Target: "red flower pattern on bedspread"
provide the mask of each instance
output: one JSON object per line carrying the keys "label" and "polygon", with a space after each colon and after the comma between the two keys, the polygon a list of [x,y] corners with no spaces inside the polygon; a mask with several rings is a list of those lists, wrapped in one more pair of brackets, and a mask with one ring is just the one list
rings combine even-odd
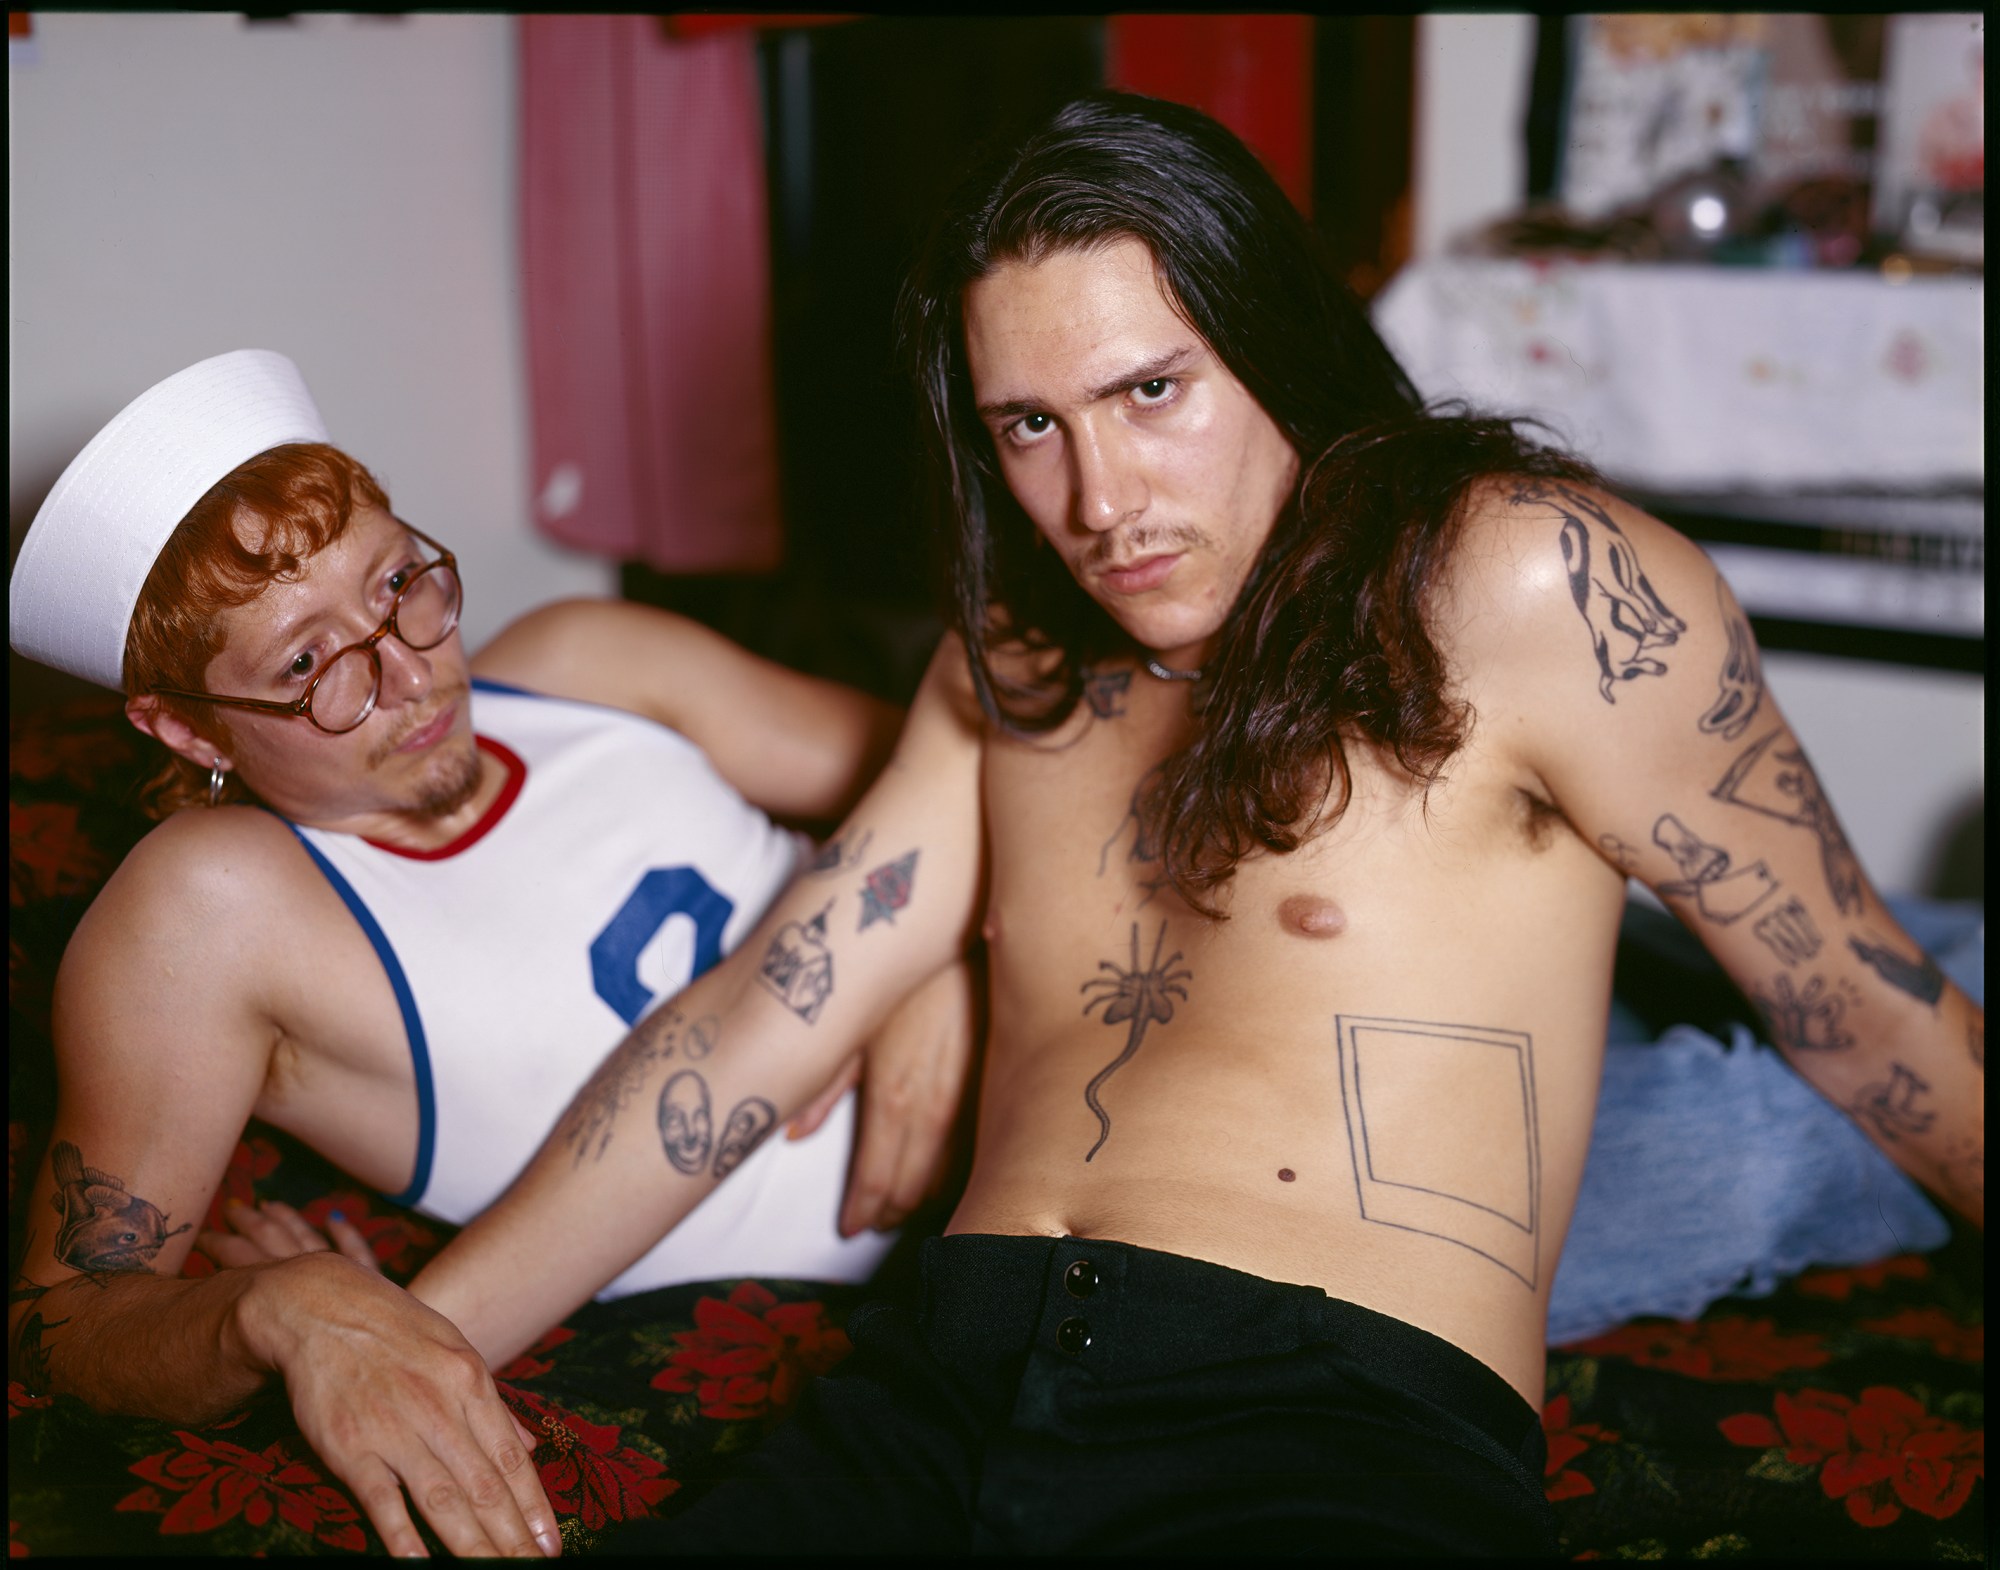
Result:
{"label": "red flower pattern on bedspread", "polygon": [[852,1348],[845,1333],[829,1323],[821,1302],[780,1303],[773,1293],[755,1281],[744,1281],[725,1300],[704,1296],[695,1307],[696,1329],[674,1333],[680,1348],[651,1382],[653,1388],[673,1392],[694,1391],[702,1416],[727,1420],[777,1416],[789,1407],[804,1380],[832,1369]]}
{"label": "red flower pattern on bedspread", "polygon": [[1640,1366],[1663,1369],[1706,1381],[1764,1380],[1780,1372],[1825,1366],[1833,1356],[1816,1333],[1781,1333],[1770,1319],[1722,1317],[1704,1321],[1646,1321],[1627,1325],[1565,1349],[1583,1354],[1624,1358]]}
{"label": "red flower pattern on bedspread", "polygon": [[19,1381],[10,1381],[8,1388],[9,1416],[10,1420],[24,1412],[47,1408],[53,1405],[53,1397],[31,1393]]}
{"label": "red flower pattern on bedspread", "polygon": [[18,802],[10,800],[10,904],[16,908],[57,896],[94,892],[111,870],[102,851],[79,828],[79,808],[68,803]]}
{"label": "red flower pattern on bedspread", "polygon": [[667,1476],[664,1462],[621,1443],[621,1427],[595,1424],[537,1395],[502,1384],[500,1388],[527,1426],[541,1436],[534,1455],[543,1487],[556,1511],[578,1517],[587,1530],[600,1531],[607,1523],[651,1515],[651,1507],[678,1490],[679,1482]]}
{"label": "red flower pattern on bedspread", "polygon": [[1567,1469],[1568,1463],[1578,1458],[1594,1443],[1605,1444],[1617,1442],[1621,1435],[1594,1422],[1572,1423],[1570,1397],[1562,1394],[1549,1401],[1543,1410],[1543,1423],[1547,1447],[1545,1492],[1548,1499],[1555,1502],[1595,1492],[1595,1484],[1581,1472]]}
{"label": "red flower pattern on bedspread", "polygon": [[1907,1307],[1892,1315],[1860,1322],[1860,1328],[1875,1334],[1897,1338],[1923,1341],[1938,1355],[1969,1362],[1983,1362],[1983,1325],[1965,1325],[1941,1309],[1933,1307]]}
{"label": "red flower pattern on bedspread", "polygon": [[1743,1413],[1721,1420],[1720,1429],[1734,1444],[1762,1448],[1784,1445],[1787,1461],[1820,1466],[1821,1485],[1828,1498],[1845,1499],[1848,1515],[1861,1527],[1884,1527],[1898,1519],[1905,1507],[1941,1520],[1964,1506],[1983,1470],[1983,1430],[1969,1430],[1948,1419],[1928,1413],[1914,1397],[1891,1386],[1871,1386],[1857,1399],[1810,1387],[1794,1395],[1779,1393],[1775,1399],[1776,1423],[1759,1413]]}
{"label": "red flower pattern on bedspread", "polygon": [[538,1377],[551,1371],[555,1365],[553,1360],[542,1357],[576,1337],[576,1331],[559,1325],[552,1328],[526,1350],[494,1373],[496,1381],[511,1383]]}
{"label": "red flower pattern on bedspread", "polygon": [[1880,1290],[1893,1278],[1920,1280],[1930,1275],[1930,1264],[1921,1256],[1905,1254],[1860,1267],[1811,1271],[1799,1277],[1794,1284],[1797,1291],[1805,1295],[1845,1302],[1857,1289]]}
{"label": "red flower pattern on bedspread", "polygon": [[130,1470],[149,1484],[117,1502],[118,1511],[164,1512],[158,1531],[169,1536],[212,1530],[240,1516],[252,1526],[265,1526],[274,1517],[332,1547],[360,1553],[368,1546],[357,1508],[339,1488],[328,1483],[310,1466],[292,1456],[282,1440],[259,1454],[227,1441],[176,1430],[183,1449],[158,1452],[133,1464]]}
{"label": "red flower pattern on bedspread", "polygon": [[345,1189],[310,1202],[299,1211],[305,1221],[323,1234],[333,1213],[338,1211],[364,1235],[382,1269],[393,1276],[405,1277],[419,1269],[440,1248],[438,1236],[411,1213],[391,1208],[384,1214],[375,1214],[376,1209],[385,1209],[383,1202],[355,1189]]}

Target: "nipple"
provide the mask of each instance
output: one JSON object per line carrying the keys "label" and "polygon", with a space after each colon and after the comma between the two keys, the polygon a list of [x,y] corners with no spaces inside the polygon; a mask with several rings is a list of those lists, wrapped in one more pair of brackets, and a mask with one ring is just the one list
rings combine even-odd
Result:
{"label": "nipple", "polygon": [[1319,895],[1298,894],[1287,898],[1279,905],[1278,916],[1281,925],[1288,930],[1309,938],[1328,938],[1338,935],[1347,926],[1347,918],[1338,905],[1331,900]]}

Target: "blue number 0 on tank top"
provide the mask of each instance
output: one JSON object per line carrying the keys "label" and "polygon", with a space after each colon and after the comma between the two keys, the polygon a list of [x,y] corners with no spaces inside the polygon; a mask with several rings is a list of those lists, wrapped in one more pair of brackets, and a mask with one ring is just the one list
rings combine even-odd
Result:
{"label": "blue number 0 on tank top", "polygon": [[720,961],[723,930],[733,910],[733,902],[715,890],[694,868],[679,866],[649,870],[588,948],[595,991],[629,1025],[635,1024],[657,996],[639,977],[639,958],[666,922],[675,915],[690,917],[695,929],[694,958],[690,982]]}

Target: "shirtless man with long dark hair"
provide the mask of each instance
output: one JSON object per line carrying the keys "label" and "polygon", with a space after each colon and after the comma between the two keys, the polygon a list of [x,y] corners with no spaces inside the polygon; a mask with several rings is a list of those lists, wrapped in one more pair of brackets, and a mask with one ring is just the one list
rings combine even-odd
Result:
{"label": "shirtless man with long dark hair", "polygon": [[[1615,937],[1629,875],[1653,887],[1764,1010],[1778,1048],[1913,1176],[1983,1225],[1983,1013],[1927,963],[1872,890],[1758,669],[1745,615],[1701,551],[1508,423],[1426,411],[1276,185],[1235,138],[1192,110],[1107,94],[1075,103],[972,180],[949,205],[904,297],[903,329],[927,413],[937,521],[950,540],[954,630],[934,660],[892,763],[843,828],[839,855],[787,893],[737,953],[636,1029],[568,1114],[599,1136],[580,1165],[562,1129],[512,1191],[414,1284],[490,1357],[506,1356],[671,1226],[907,989],[980,931],[990,952],[990,1023],[972,1173],[944,1236],[927,1245],[922,1303],[856,1314],[855,1355],[733,1479],[669,1524],[634,1528],[624,1548],[1538,1551],[1555,1543],[1541,1488],[1544,1317],[1596,1106]],[[516,1299],[477,1302],[464,1286],[508,1260],[525,1281]],[[675,1032],[696,1015],[719,1020],[712,1053],[675,1053]]]}

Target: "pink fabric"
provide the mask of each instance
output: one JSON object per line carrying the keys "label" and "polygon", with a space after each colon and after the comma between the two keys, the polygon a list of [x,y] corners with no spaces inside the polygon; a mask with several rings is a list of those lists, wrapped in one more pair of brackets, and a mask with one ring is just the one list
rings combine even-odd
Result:
{"label": "pink fabric", "polygon": [[765,166],[752,34],[746,31],[671,42],[653,17],[537,15],[521,19],[522,237],[537,521],[546,534],[563,543],[667,571],[730,572],[771,569],[783,556],[773,397]]}

